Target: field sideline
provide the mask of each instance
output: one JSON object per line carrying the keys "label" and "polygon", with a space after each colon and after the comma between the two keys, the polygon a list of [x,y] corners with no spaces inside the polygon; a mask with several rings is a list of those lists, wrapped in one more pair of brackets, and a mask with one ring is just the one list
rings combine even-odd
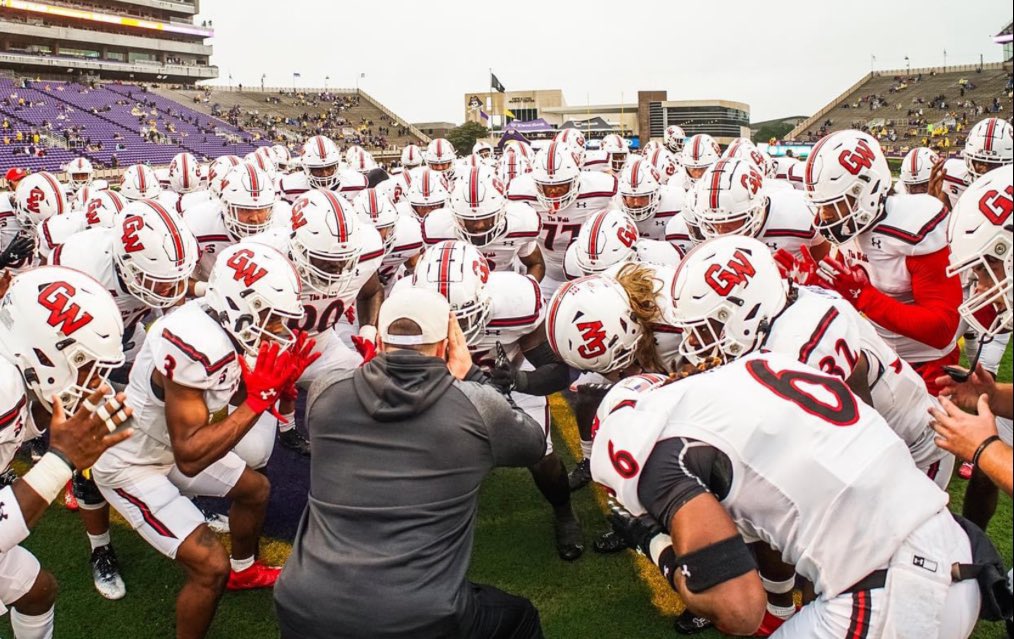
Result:
{"label": "field sideline", "polygon": [[[585,525],[586,555],[570,565],[558,560],[553,545],[550,513],[525,470],[505,470],[490,476],[482,491],[471,577],[531,598],[540,611],[547,637],[653,638],[675,636],[670,621],[680,608],[679,601],[648,563],[629,552],[603,557],[590,551],[592,540],[606,528],[595,490],[585,489],[575,494],[576,508]],[[60,581],[55,638],[60,639],[89,639],[98,637],[142,639],[172,637],[174,600],[182,576],[177,568],[149,547],[120,521],[113,526],[112,537],[120,558],[128,591],[126,599],[114,603],[101,598],[92,586],[88,564],[88,543],[76,516],[57,505],[50,510],[25,544]],[[220,639],[277,637],[270,591],[225,594],[210,635]],[[571,467],[577,441],[572,418],[563,401],[553,400],[555,444]],[[1012,561],[1012,500],[1003,494],[989,531],[1009,566]],[[276,539],[265,545],[266,557],[280,562],[288,555],[288,542]],[[999,639],[1004,636],[1002,624],[981,624],[973,635],[977,639]],[[959,508],[966,482],[956,478],[952,483],[952,502]],[[300,488],[272,475],[277,492],[292,494]],[[1011,350],[1007,350],[1001,370],[1001,380],[1011,381]],[[12,636],[6,615],[0,623],[0,637]],[[709,639],[724,636],[714,631],[696,636]]]}

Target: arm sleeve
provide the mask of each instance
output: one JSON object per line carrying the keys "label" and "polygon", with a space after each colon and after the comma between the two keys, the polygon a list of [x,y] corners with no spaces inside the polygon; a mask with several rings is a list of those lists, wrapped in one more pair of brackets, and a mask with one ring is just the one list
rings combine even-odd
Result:
{"label": "arm sleeve", "polygon": [[496,466],[526,467],[536,464],[544,455],[546,447],[546,435],[541,426],[521,409],[514,407],[497,391],[491,387],[473,382],[456,382],[457,386],[465,395],[474,407],[478,418],[482,420],[490,444],[493,461]]}
{"label": "arm sleeve", "polygon": [[871,286],[864,290],[857,303],[857,308],[878,324],[889,330],[936,348],[945,348],[952,340],[958,328],[959,318],[958,307],[963,299],[960,281],[957,277],[947,277],[946,270],[949,259],[949,249],[945,248],[926,255],[906,257],[906,264],[911,276],[913,303],[904,303],[894,299]]}
{"label": "arm sleeve", "polygon": [[727,495],[732,482],[732,466],[728,457],[717,449],[700,441],[678,437],[659,441],[642,468],[638,486],[638,498],[648,511],[667,530],[674,514],[686,503],[702,493],[711,492],[719,501]]}
{"label": "arm sleeve", "polygon": [[542,342],[540,345],[524,353],[525,358],[536,368],[531,371],[518,371],[516,378],[516,390],[521,393],[539,396],[546,396],[564,389],[570,385],[570,368],[559,359],[547,342]]}

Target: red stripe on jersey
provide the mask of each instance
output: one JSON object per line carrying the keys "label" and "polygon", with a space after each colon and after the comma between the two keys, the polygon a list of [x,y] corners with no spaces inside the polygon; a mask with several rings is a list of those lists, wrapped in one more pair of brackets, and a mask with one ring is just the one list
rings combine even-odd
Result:
{"label": "red stripe on jersey", "polygon": [[926,236],[931,231],[942,221],[948,217],[949,212],[947,207],[943,207],[940,212],[914,233],[906,230],[882,224],[875,226],[872,232],[883,234],[897,239],[906,243],[914,245],[920,243]]}
{"label": "red stripe on jersey", "polygon": [[177,538],[165,524],[154,515],[149,507],[139,498],[128,493],[121,488],[114,489],[119,496],[138,509],[144,521],[150,526],[161,536],[173,539]]}
{"label": "red stripe on jersey", "polygon": [[5,428],[11,424],[25,406],[27,402],[27,398],[23,393],[16,405],[7,412],[0,416],[0,429]]}
{"label": "red stripe on jersey", "polygon": [[235,361],[235,354],[231,353],[227,355],[215,362],[211,362],[209,358],[204,354],[164,327],[162,330],[162,337],[171,344],[175,346],[186,355],[194,361],[202,365],[209,375],[217,372],[231,362]]}
{"label": "red stripe on jersey", "polygon": [[840,312],[835,308],[831,308],[826,312],[817,325],[807,342],[801,347],[798,358],[798,362],[806,363],[811,355],[826,333],[829,327],[838,316]]}
{"label": "red stripe on jersey", "polygon": [[852,594],[853,604],[850,624],[847,633],[847,639],[867,639],[869,630],[869,619],[871,610],[870,599],[871,594],[869,590],[863,590]]}

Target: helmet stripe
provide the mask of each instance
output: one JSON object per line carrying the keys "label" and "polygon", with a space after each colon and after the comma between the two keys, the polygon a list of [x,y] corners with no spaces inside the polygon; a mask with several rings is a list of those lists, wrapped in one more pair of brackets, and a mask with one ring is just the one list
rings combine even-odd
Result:
{"label": "helmet stripe", "polygon": [[438,286],[440,294],[450,301],[450,293],[449,289],[450,281],[450,274],[451,256],[454,250],[454,243],[451,241],[444,241],[441,246],[440,262],[438,280]]}
{"label": "helmet stripe", "polygon": [[250,181],[251,193],[252,197],[256,198],[260,196],[261,185],[260,186],[256,168],[247,163],[246,167]]}
{"label": "helmet stripe", "polygon": [[323,160],[326,155],[326,150],[325,145],[323,140],[323,136],[316,136],[315,138],[319,156]]}
{"label": "helmet stripe", "polygon": [[322,191],[329,203],[336,220],[336,225],[338,236],[338,241],[344,243],[348,242],[349,230],[347,224],[346,215],[343,207],[337,196],[331,190],[324,190]]}
{"label": "helmet stripe", "polygon": [[422,173],[422,178],[421,191],[424,198],[429,198],[431,194],[431,189],[430,178],[431,172],[428,170],[424,170]]}
{"label": "helmet stripe", "polygon": [[189,179],[189,166],[187,154],[183,153],[182,156],[183,184],[183,188],[190,188]]}
{"label": "helmet stripe", "polygon": [[555,168],[557,148],[557,142],[553,142],[548,146],[547,157],[547,172],[550,178],[551,177],[555,176]]}
{"label": "helmet stripe", "polygon": [[478,208],[479,204],[479,191],[480,175],[478,167],[472,167],[469,178],[469,203],[471,208]]}
{"label": "helmet stripe", "polygon": [[548,314],[546,322],[547,330],[547,335],[551,348],[555,353],[559,353],[555,332],[556,317],[558,313],[561,302],[575,282],[579,280],[565,282],[558,290],[554,296]]}
{"label": "helmet stripe", "polygon": [[722,159],[716,164],[712,170],[712,178],[710,188],[710,208],[715,209],[719,208],[719,200],[721,176],[725,170],[725,167],[728,162],[728,159]]}
{"label": "helmet stripe", "polygon": [[145,202],[161,219],[166,226],[173,244],[175,256],[174,263],[178,266],[183,263],[185,256],[183,241],[178,227],[167,210],[154,200],[145,200]]}
{"label": "helmet stripe", "polygon": [[987,125],[984,142],[984,150],[988,151],[992,150],[993,137],[997,121],[996,117],[987,119]]}
{"label": "helmet stripe", "polygon": [[598,257],[599,251],[599,244],[598,240],[602,225],[604,222],[608,211],[600,211],[592,220],[588,250],[589,256],[594,259]]}
{"label": "helmet stripe", "polygon": [[917,174],[918,170],[919,148],[913,151],[911,164],[910,169],[913,175]]}
{"label": "helmet stripe", "polygon": [[122,198],[116,193],[111,191],[107,191],[108,196],[114,207],[117,213],[121,212],[124,205]]}
{"label": "helmet stripe", "polygon": [[701,152],[700,146],[701,144],[701,138],[700,134],[694,136],[694,141],[692,153],[692,156],[695,161],[699,161]]}
{"label": "helmet stripe", "polygon": [[640,161],[635,161],[632,165],[630,179],[630,184],[632,189],[636,189],[638,187],[640,179]]}
{"label": "helmet stripe", "polygon": [[379,216],[379,205],[375,189],[367,189],[369,213],[373,220],[377,220]]}
{"label": "helmet stripe", "polygon": [[57,215],[60,215],[64,213],[64,200],[63,193],[59,184],[51,174],[47,172],[42,172],[41,174],[53,190],[57,207]]}
{"label": "helmet stripe", "polygon": [[135,165],[137,168],[138,181],[138,185],[142,195],[146,192],[147,188],[146,179],[143,168],[144,169],[143,165]]}
{"label": "helmet stripe", "polygon": [[812,191],[815,185],[813,171],[814,161],[818,155],[822,147],[828,139],[835,134],[830,134],[823,138],[814,146],[809,155],[805,166],[804,179],[805,186]]}

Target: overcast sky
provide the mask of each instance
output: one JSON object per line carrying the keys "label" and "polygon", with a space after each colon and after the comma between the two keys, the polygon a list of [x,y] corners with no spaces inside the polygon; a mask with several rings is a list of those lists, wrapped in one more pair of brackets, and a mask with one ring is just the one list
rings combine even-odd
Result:
{"label": "overcast sky", "polygon": [[[784,116],[811,114],[866,73],[875,54],[877,69],[904,68],[907,55],[913,67],[942,65],[946,49],[948,65],[1001,60],[1003,50],[990,38],[1011,20],[1011,5],[996,1],[975,0],[956,4],[953,0],[824,2],[788,0],[762,3],[744,0],[721,2],[554,0],[482,3],[462,1],[203,0],[198,23],[209,18],[215,27],[213,63],[219,66],[219,81],[258,85],[264,72],[268,86],[291,86],[293,71],[302,74],[296,85],[319,86],[353,87],[361,72],[360,87],[409,121],[463,121],[463,93],[488,89],[490,67],[508,90],[560,88],[570,106],[635,100],[637,90],[666,89],[670,99],[721,98],[749,103],[753,122]],[[636,24],[626,11],[638,6],[650,21]]]}

